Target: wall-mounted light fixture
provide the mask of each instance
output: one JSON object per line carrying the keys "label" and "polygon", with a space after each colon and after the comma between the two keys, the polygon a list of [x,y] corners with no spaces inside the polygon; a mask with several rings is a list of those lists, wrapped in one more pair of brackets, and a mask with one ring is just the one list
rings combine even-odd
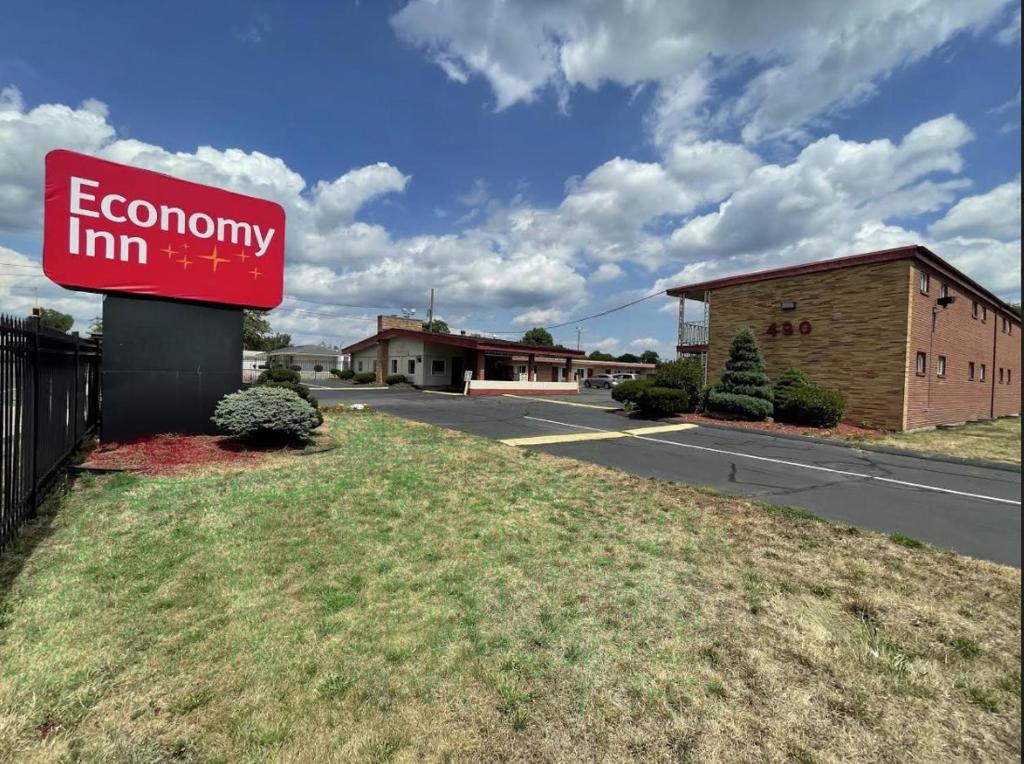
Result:
{"label": "wall-mounted light fixture", "polygon": [[780,304],[780,309],[784,311],[791,311],[796,309],[796,301],[782,301]]}
{"label": "wall-mounted light fixture", "polygon": [[952,304],[956,301],[956,295],[949,295],[937,299],[937,304],[942,307],[946,307]]}

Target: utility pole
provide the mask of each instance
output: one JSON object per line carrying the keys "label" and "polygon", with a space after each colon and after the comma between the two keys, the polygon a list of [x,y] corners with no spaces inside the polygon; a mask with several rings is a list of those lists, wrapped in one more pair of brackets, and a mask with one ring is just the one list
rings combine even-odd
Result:
{"label": "utility pole", "polygon": [[434,308],[434,288],[431,288],[430,293],[430,301],[428,310],[427,329],[428,331],[432,331],[433,318]]}
{"label": "utility pole", "polygon": [[576,349],[579,350],[581,349],[581,335],[582,329],[578,326],[576,327],[577,335],[577,345]]}

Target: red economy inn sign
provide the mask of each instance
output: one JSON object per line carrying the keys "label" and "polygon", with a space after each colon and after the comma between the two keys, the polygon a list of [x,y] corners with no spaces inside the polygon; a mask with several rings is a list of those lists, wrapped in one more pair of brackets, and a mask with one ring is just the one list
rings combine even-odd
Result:
{"label": "red economy inn sign", "polygon": [[45,275],[66,288],[102,292],[121,292],[266,309],[276,307],[282,301],[285,210],[275,203],[64,150],[55,150],[46,155],[43,261]]}

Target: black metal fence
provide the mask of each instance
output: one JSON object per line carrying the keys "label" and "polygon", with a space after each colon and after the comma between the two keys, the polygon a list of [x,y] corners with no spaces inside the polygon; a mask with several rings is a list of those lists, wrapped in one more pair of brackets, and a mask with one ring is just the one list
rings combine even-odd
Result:
{"label": "black metal fence", "polygon": [[0,550],[6,547],[24,521],[33,516],[42,497],[63,464],[85,438],[94,432],[99,422],[101,342],[40,327],[37,318],[18,319],[0,315],[0,485]]}

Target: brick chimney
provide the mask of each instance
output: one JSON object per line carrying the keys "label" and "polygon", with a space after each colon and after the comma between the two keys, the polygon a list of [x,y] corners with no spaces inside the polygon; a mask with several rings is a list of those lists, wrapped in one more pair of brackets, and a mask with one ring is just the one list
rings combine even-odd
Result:
{"label": "brick chimney", "polygon": [[392,316],[378,315],[377,320],[377,331],[380,332],[392,328],[419,331],[423,330],[423,323],[421,319],[409,318],[398,316]]}

